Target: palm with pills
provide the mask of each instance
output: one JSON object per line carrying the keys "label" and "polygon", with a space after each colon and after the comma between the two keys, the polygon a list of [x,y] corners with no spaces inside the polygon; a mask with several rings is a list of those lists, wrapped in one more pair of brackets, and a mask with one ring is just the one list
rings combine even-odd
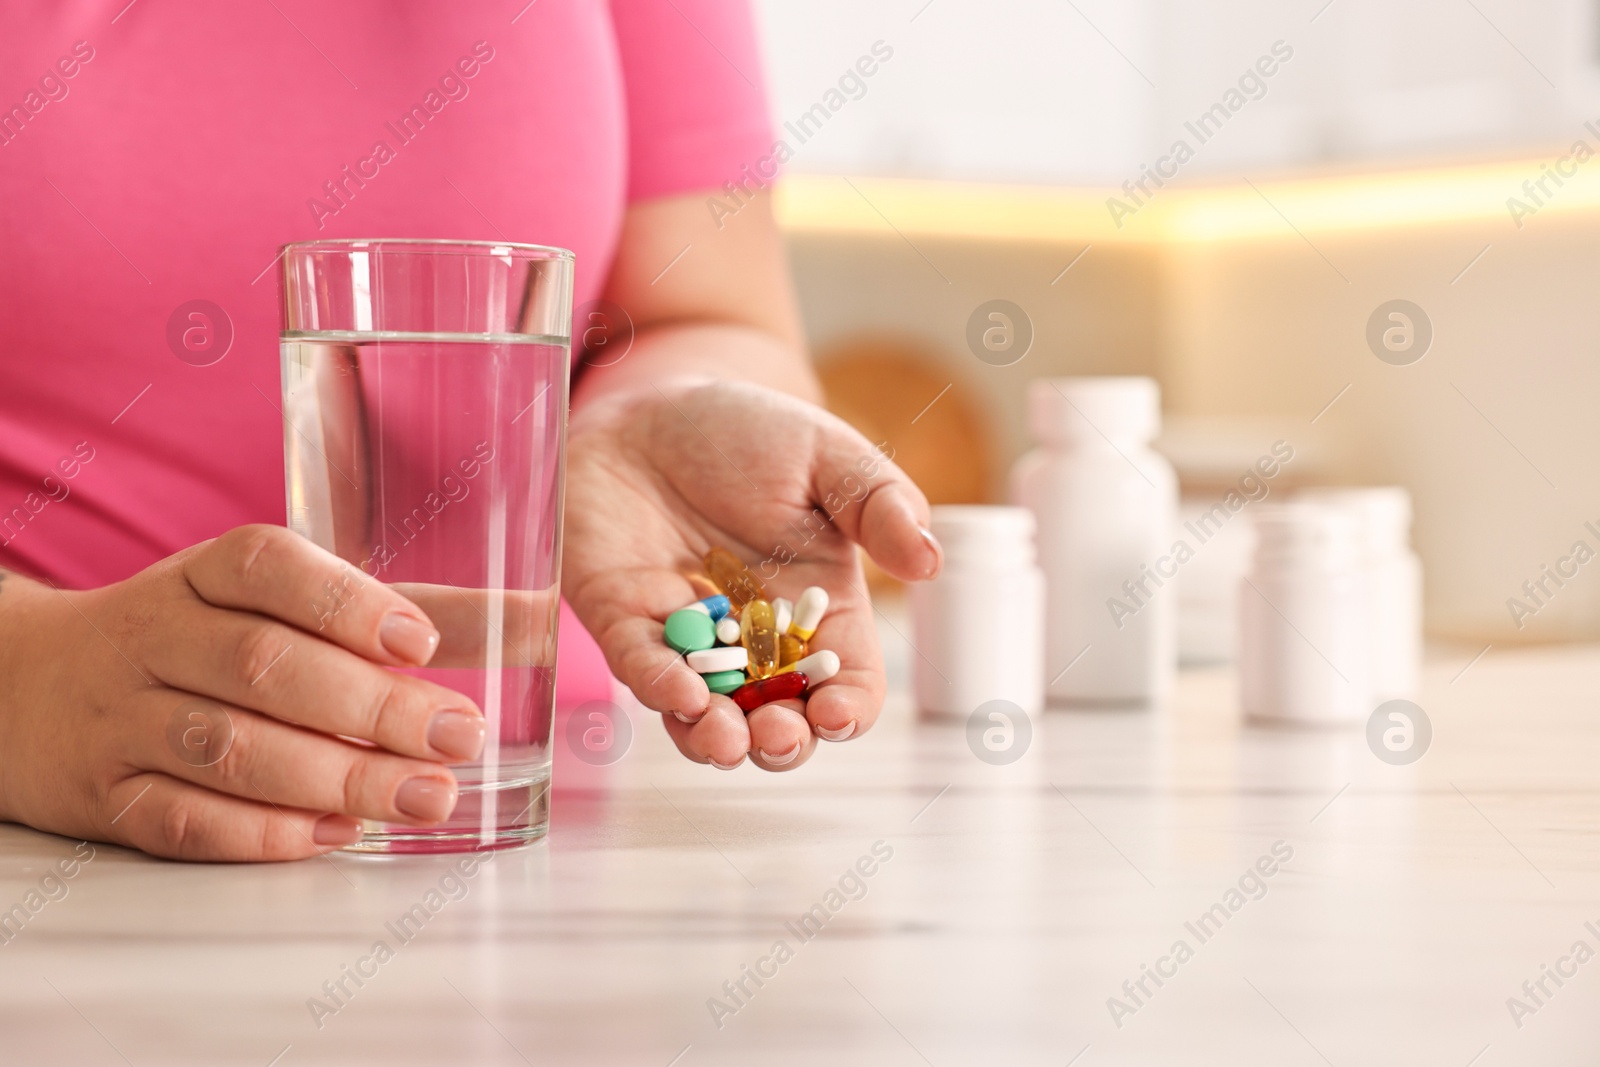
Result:
{"label": "palm with pills", "polygon": [[[911,481],[878,448],[840,420],[810,403],[744,382],[668,382],[600,400],[575,412],[571,423],[563,590],[578,615],[600,644],[612,671],[646,706],[662,712],[670,737],[688,758],[724,767],[736,766],[747,755],[765,769],[791,769],[807,760],[818,737],[842,741],[868,730],[881,708],[886,685],[873,615],[855,545],[859,543],[886,572],[908,581],[937,574],[941,553],[926,529],[927,501]],[[768,596],[794,599],[809,585],[827,589],[832,602],[809,647],[836,651],[842,663],[838,674],[803,700],[785,700],[744,713],[727,696],[715,695],[663,640],[664,619],[698,597],[686,574],[700,571],[703,554],[716,544],[728,547],[765,583]]]}

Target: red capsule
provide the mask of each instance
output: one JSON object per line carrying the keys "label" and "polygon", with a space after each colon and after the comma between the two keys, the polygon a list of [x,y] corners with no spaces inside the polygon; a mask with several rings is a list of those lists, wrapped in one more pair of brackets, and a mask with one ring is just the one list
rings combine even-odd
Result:
{"label": "red capsule", "polygon": [[808,687],[808,678],[797,670],[747,683],[729,695],[742,710],[749,712],[768,703],[801,696]]}

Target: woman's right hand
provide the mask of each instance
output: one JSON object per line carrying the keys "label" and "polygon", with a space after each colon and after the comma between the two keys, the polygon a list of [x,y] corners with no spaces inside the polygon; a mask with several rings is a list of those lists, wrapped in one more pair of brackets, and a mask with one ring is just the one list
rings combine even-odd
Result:
{"label": "woman's right hand", "polygon": [[92,591],[65,591],[0,572],[0,819],[83,839],[114,842],[175,859],[234,861],[288,860],[324,853],[359,839],[361,818],[424,826],[444,821],[456,804],[457,783],[445,764],[475,759],[485,742],[485,718],[467,697],[441,686],[384,668],[426,665],[439,645],[439,634],[423,612],[398,593],[285,528],[244,526],[159,562],[125,581]]}

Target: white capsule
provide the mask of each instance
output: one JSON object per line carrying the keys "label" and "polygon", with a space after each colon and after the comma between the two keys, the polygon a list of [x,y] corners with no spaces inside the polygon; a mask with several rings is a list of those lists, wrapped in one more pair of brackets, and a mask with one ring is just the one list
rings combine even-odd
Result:
{"label": "white capsule", "polygon": [[776,629],[779,634],[783,634],[787,632],[792,621],[794,604],[786,598],[776,598],[771,603],[774,611]]}
{"label": "white capsule", "polygon": [[716,638],[725,645],[739,645],[741,640],[740,622],[729,615],[718,621],[716,625]]}
{"label": "white capsule", "polygon": [[743,646],[733,645],[701,650],[689,653],[686,660],[690,668],[697,673],[706,674],[746,669],[748,662],[748,652]]}
{"label": "white capsule", "polygon": [[819,587],[808,587],[803,592],[794,606],[792,621],[787,631],[804,640],[809,641],[820,623],[828,607],[829,599],[827,592]]}
{"label": "white capsule", "polygon": [[840,669],[840,661],[838,655],[830,650],[819,650],[808,655],[788,666],[781,668],[780,673],[797,672],[805,675],[809,686],[814,686],[835,676]]}
{"label": "white capsule", "polygon": [[711,612],[709,607],[701,601],[697,601],[685,606],[682,610],[694,611],[709,616]]}

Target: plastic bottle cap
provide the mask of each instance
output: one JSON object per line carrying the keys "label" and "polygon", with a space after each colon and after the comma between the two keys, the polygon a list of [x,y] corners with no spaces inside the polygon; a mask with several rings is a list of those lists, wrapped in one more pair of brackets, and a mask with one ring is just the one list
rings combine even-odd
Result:
{"label": "plastic bottle cap", "polygon": [[1355,565],[1362,526],[1349,508],[1307,501],[1296,502],[1261,506],[1254,517],[1257,540],[1255,563],[1257,567],[1308,565],[1327,567],[1342,567]]}
{"label": "plastic bottle cap", "polygon": [[1412,507],[1409,491],[1400,487],[1317,487],[1303,490],[1296,494],[1296,499],[1345,509],[1357,516],[1362,528],[1361,539],[1364,551],[1376,557],[1408,549]]}
{"label": "plastic bottle cap", "polygon": [[1160,430],[1160,396],[1158,383],[1147,377],[1077,377],[1069,378],[1036,379],[1029,385],[1028,414],[1030,432],[1039,441],[1051,444],[1102,441],[1106,439],[1146,442],[1153,439]]}
{"label": "plastic bottle cap", "polygon": [[1035,517],[1029,509],[1019,507],[975,505],[942,505],[930,508],[930,529],[944,549],[947,565],[987,565],[997,567],[1011,567],[1031,564],[1034,560]]}

